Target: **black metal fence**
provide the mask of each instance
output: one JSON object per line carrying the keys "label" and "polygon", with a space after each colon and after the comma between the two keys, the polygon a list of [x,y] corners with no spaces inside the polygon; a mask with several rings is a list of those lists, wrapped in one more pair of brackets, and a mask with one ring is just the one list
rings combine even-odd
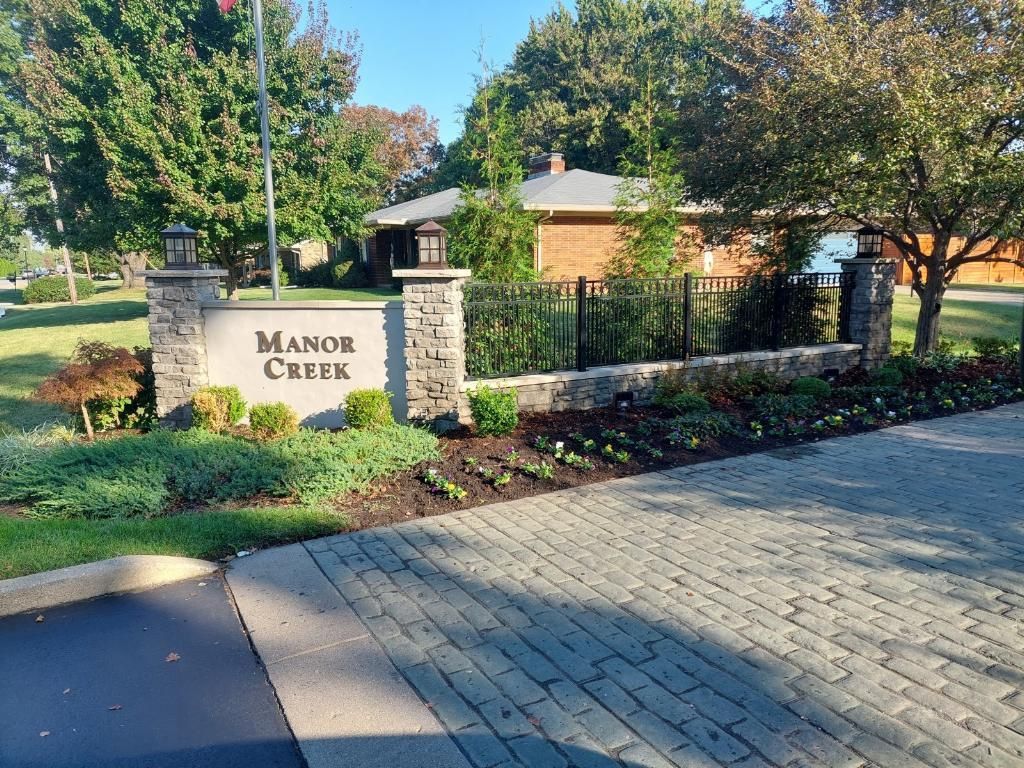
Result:
{"label": "black metal fence", "polygon": [[589,280],[504,284],[470,284],[465,287],[466,363],[468,376],[481,378],[664,360],[847,341],[853,278],[851,273],[814,273],[733,277],[691,277],[627,280]]}

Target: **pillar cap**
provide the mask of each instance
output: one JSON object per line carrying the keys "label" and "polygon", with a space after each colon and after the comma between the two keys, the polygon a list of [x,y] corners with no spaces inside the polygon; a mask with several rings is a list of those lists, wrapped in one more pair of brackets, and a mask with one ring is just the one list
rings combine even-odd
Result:
{"label": "pillar cap", "polygon": [[392,276],[401,279],[410,279],[414,278],[419,279],[425,278],[442,279],[452,279],[467,278],[471,277],[472,271],[468,269],[456,269],[452,268],[435,270],[431,269],[420,269],[401,269],[392,271]]}
{"label": "pillar cap", "polygon": [[175,270],[162,269],[158,270],[147,270],[136,273],[146,279],[153,278],[184,278],[215,277],[219,278],[228,276],[228,271],[223,269],[191,269]]}

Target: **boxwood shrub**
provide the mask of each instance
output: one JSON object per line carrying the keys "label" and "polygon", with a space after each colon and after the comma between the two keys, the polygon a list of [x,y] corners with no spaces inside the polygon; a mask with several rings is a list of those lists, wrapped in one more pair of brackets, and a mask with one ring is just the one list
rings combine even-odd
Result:
{"label": "boxwood shrub", "polygon": [[345,417],[347,425],[354,429],[371,429],[383,427],[393,424],[394,420],[390,402],[392,394],[382,389],[366,388],[353,390],[347,395],[344,406]]}
{"label": "boxwood shrub", "polygon": [[502,436],[510,434],[518,424],[518,395],[515,389],[499,391],[482,384],[468,392],[469,405],[477,433],[483,436]]}
{"label": "boxwood shrub", "polygon": [[830,384],[822,379],[810,376],[806,376],[796,379],[791,386],[791,393],[795,395],[804,395],[813,397],[820,400],[828,398],[831,394],[831,388]]}
{"label": "boxwood shrub", "polygon": [[295,410],[287,404],[282,402],[253,404],[249,412],[249,425],[253,435],[259,439],[266,440],[280,439],[294,434],[299,430],[299,417]]}
{"label": "boxwood shrub", "polygon": [[236,424],[245,416],[247,404],[236,386],[207,386],[198,390],[192,398],[193,426],[216,432],[223,432]]}
{"label": "boxwood shrub", "polygon": [[[66,276],[54,275],[34,279],[23,289],[22,298],[26,304],[65,302],[70,301],[70,293]],[[89,298],[95,294],[94,284],[88,279],[75,277],[75,284],[79,299]]]}

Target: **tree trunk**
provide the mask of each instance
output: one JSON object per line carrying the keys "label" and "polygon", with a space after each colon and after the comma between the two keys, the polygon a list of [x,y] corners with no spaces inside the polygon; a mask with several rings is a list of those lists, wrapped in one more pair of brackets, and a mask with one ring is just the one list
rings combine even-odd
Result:
{"label": "tree trunk", "polygon": [[123,280],[123,288],[127,289],[141,287],[137,272],[144,271],[146,264],[146,257],[144,253],[136,252],[130,252],[126,254],[118,254],[119,265]]}
{"label": "tree trunk", "polygon": [[936,349],[939,341],[939,323],[943,299],[947,286],[945,279],[946,253],[949,245],[949,236],[941,233],[934,236],[931,257],[928,261],[924,286],[915,286],[921,302],[916,327],[913,354],[917,357],[923,357]]}
{"label": "tree trunk", "polygon": [[83,402],[80,406],[87,437],[89,441],[94,441],[94,432],[86,405]]}
{"label": "tree trunk", "polygon": [[83,252],[84,266],[87,278],[91,281],[93,279],[93,275],[91,269],[89,257],[87,252]]}

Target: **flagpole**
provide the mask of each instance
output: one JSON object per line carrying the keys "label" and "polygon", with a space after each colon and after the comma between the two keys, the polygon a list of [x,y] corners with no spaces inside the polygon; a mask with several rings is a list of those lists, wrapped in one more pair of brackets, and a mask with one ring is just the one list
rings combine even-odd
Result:
{"label": "flagpole", "polygon": [[253,0],[253,8],[258,79],[259,101],[264,169],[264,177],[267,213],[268,251],[271,273],[272,300],[280,301],[280,288],[278,266],[273,177],[271,164],[268,104],[266,85],[262,7],[261,0]]}

